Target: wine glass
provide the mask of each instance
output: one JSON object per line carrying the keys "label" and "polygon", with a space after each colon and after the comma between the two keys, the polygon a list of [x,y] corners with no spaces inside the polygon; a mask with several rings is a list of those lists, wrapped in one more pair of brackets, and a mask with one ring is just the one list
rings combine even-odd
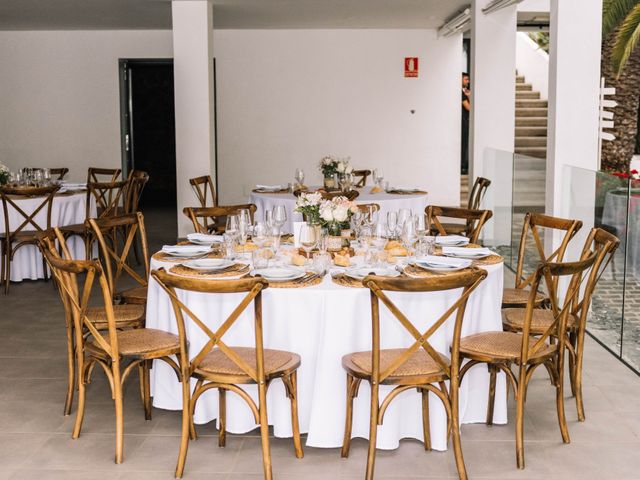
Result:
{"label": "wine glass", "polygon": [[379,223],[374,226],[372,241],[372,245],[375,249],[379,251],[383,250],[387,242],[387,225],[383,223]]}
{"label": "wine glass", "polygon": [[273,211],[271,210],[266,210],[265,213],[265,222],[266,226],[270,229],[273,227],[274,227],[273,215]]}
{"label": "wine glass", "polygon": [[51,185],[51,172],[49,168],[43,168],[42,171],[42,179],[45,186],[47,186]]}
{"label": "wine glass", "polygon": [[295,179],[298,185],[298,186],[302,186],[304,181],[305,175],[303,170],[299,168],[297,168],[295,172]]}
{"label": "wine glass", "polygon": [[310,257],[310,253],[316,246],[318,244],[319,230],[317,226],[306,223],[301,226],[300,233],[300,244],[307,255],[307,257]]}
{"label": "wine glass", "polygon": [[420,241],[424,238],[427,232],[427,223],[425,214],[416,214],[414,217],[415,230],[417,236]]}
{"label": "wine glass", "polygon": [[252,241],[259,249],[263,247],[267,241],[267,236],[268,230],[265,222],[259,221],[254,225]]}
{"label": "wine glass", "polygon": [[368,224],[372,227],[378,222],[378,212],[374,205],[368,205],[367,210],[367,220]]}
{"label": "wine glass", "polygon": [[395,238],[398,224],[398,213],[394,211],[391,211],[387,213],[387,223],[389,234],[391,237]]}
{"label": "wine glass", "polygon": [[225,233],[231,238],[235,241],[237,241],[239,236],[240,231],[239,223],[239,219],[238,215],[228,215],[226,221]]}
{"label": "wine glass", "polygon": [[407,220],[411,218],[411,210],[409,209],[404,208],[399,210],[398,214],[398,218],[397,227],[400,232],[402,232],[404,225],[405,224]]}
{"label": "wine glass", "polygon": [[409,217],[404,223],[402,228],[402,240],[405,247],[408,251],[408,255],[410,256],[417,238],[416,227],[414,221]]}
{"label": "wine glass", "polygon": [[273,223],[278,228],[279,232],[286,222],[287,218],[286,209],[284,205],[276,205],[273,209]]}
{"label": "wine glass", "polygon": [[376,186],[381,187],[384,177],[383,173],[381,169],[375,169],[373,173],[374,181],[376,185]]}
{"label": "wine glass", "polygon": [[317,245],[320,252],[320,253],[325,254],[327,251],[327,246],[328,230],[325,228],[321,228],[320,231],[318,239],[318,245]]}
{"label": "wine glass", "polygon": [[268,228],[268,237],[269,245],[274,255],[274,260],[277,255],[280,245],[280,229],[275,226],[270,227],[272,228]]}

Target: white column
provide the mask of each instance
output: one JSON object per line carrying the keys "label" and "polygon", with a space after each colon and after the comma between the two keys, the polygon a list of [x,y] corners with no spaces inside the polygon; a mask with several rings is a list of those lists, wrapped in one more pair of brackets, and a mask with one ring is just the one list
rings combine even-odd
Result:
{"label": "white column", "polygon": [[471,179],[483,175],[483,159],[486,147],[513,152],[515,128],[515,58],[517,17],[516,6],[512,5],[486,15],[481,11],[491,0],[472,0],[471,41],[472,52],[471,61],[471,100],[470,153]]}
{"label": "white column", "polygon": [[[572,172],[565,167],[569,165],[591,170],[597,170],[598,126],[598,97],[600,76],[602,0],[551,0],[548,131],[546,182],[546,213],[559,216],[571,214],[567,209],[568,177]],[[593,194],[593,185],[585,185],[573,191],[581,191],[581,196]],[[578,203],[589,203],[593,212],[593,203],[587,198],[581,198]],[[588,229],[588,223],[582,229]],[[582,178],[586,178],[583,171]]]}
{"label": "white column", "polygon": [[173,0],[172,5],[176,138],[176,173],[178,212],[178,235],[183,236],[192,230],[191,224],[182,213],[182,209],[187,206],[197,206],[197,200],[187,179],[203,175],[211,175],[215,178],[215,158],[213,76],[213,38],[212,5],[210,0]]}

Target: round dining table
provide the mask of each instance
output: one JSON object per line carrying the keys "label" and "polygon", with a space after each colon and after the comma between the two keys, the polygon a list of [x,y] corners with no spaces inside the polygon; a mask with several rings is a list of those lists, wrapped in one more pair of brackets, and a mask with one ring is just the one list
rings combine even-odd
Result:
{"label": "round dining table", "polygon": [[[63,226],[83,223],[87,217],[86,212],[86,191],[57,193],[53,200],[51,216],[51,227]],[[44,278],[43,258],[38,248],[34,245],[26,245],[21,247],[15,252],[11,266],[11,281],[18,282],[28,279],[34,280]],[[83,240],[79,237],[73,236],[67,240],[67,245],[73,258],[85,259],[85,249]],[[14,200],[26,214],[30,214],[41,205],[43,198],[39,197],[27,197]],[[8,210],[10,228],[14,228],[24,221],[24,217],[10,205]],[[46,228],[46,208],[43,208],[35,217],[35,221],[42,229]],[[0,233],[4,233],[6,229],[4,215],[0,215]],[[95,200],[91,202],[91,215],[96,216]]]}
{"label": "round dining table", "polygon": [[[341,365],[342,355],[371,349],[371,311],[369,290],[338,285],[327,274],[319,284],[302,288],[268,288],[263,292],[262,305],[265,348],[291,351],[301,355],[301,365],[298,371],[298,397],[300,429],[306,433],[306,446],[330,448],[341,446],[344,432],[346,385],[346,375]],[[462,330],[463,336],[481,332],[502,330],[500,309],[503,284],[503,263],[484,266],[489,274],[468,299]],[[377,446],[382,449],[395,449],[403,438],[423,439],[421,397],[414,389],[401,394],[392,402],[378,431]],[[426,331],[460,295],[461,290],[421,293],[388,292],[388,296],[421,331]],[[178,290],[177,295],[208,327],[215,330],[242,300],[243,293],[211,294]],[[462,423],[485,422],[489,387],[487,367],[475,366],[465,376],[460,389],[460,418]],[[164,409],[179,411],[182,407],[181,387],[172,369],[162,362],[155,362],[151,376],[153,406]],[[148,289],[146,327],[178,333],[170,299],[152,277]],[[281,381],[274,381],[268,392],[268,417],[276,437],[292,437],[290,404]],[[227,395],[227,431],[234,433],[245,433],[257,428],[251,411],[237,395]],[[408,347],[414,340],[383,305],[381,311],[381,348]],[[354,404],[352,437],[369,438],[370,387],[364,381]],[[446,414],[440,401],[430,393],[431,446],[437,450],[447,450],[447,429]],[[250,306],[224,336],[226,345],[254,347],[253,310]],[[196,406],[194,421],[198,424],[210,422],[218,417],[218,394],[212,390],[203,394]],[[450,318],[430,339],[432,347],[447,356],[452,339],[454,319]],[[507,421],[506,383],[502,372],[497,383],[494,423],[503,424]],[[193,322],[186,321],[191,354],[195,355],[209,339]],[[150,268],[169,270],[177,262],[153,258]],[[255,386],[243,386],[256,401],[257,393]],[[381,399],[392,387],[382,386]]]}
{"label": "round dining table", "polygon": [[[428,203],[428,193],[415,193],[411,194],[405,193],[388,193],[384,191],[375,193],[371,193],[372,187],[357,188],[359,195],[355,200],[355,204],[361,204],[374,203],[380,205],[379,215],[385,218],[388,211],[397,211],[401,209],[409,209],[414,213],[423,212]],[[272,210],[275,205],[284,205],[287,213],[287,220],[282,230],[284,232],[293,233],[293,223],[303,221],[302,214],[295,212],[296,198],[293,194],[287,191],[274,193],[253,191],[250,196],[249,202],[256,205],[257,208],[255,218],[261,220],[264,218],[264,212],[268,210]],[[317,187],[313,187],[308,191],[314,191]]]}

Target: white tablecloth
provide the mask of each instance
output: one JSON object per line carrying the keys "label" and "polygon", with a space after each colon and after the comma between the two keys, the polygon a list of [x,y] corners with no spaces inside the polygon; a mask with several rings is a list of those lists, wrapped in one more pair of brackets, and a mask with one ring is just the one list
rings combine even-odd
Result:
{"label": "white tablecloth", "polygon": [[[75,194],[61,194],[54,197],[52,209],[51,222],[51,227],[83,223],[86,218],[86,191]],[[44,277],[42,257],[37,247],[33,245],[26,245],[16,251],[11,267],[11,281],[17,282],[26,279],[36,280]],[[69,238],[67,244],[73,257],[77,259],[85,259],[85,253],[84,243],[81,238],[74,236]],[[26,214],[32,213],[42,202],[42,198],[26,198],[15,201]],[[15,229],[24,221],[24,217],[10,206],[9,215],[10,230]],[[36,215],[35,220],[42,228],[46,228],[46,206]],[[0,213],[0,232],[5,232],[4,215]],[[92,201],[92,215],[96,215],[95,204]]]}
{"label": "white tablecloth", "polygon": [[[386,216],[387,212],[392,211],[396,211],[404,208],[409,209],[414,213],[423,212],[428,202],[428,194],[407,195],[395,194],[390,194],[383,192],[373,194],[369,193],[372,187],[365,187],[359,190],[360,194],[355,201],[357,204],[372,203],[376,203],[380,205],[380,212],[381,218]],[[275,205],[284,204],[287,212],[287,221],[283,228],[283,232],[293,233],[293,222],[298,222],[303,220],[302,215],[294,212],[296,200],[295,195],[288,193],[260,193],[252,192],[250,196],[250,202],[257,206],[255,218],[259,220],[263,220],[265,210],[271,210]]]}
{"label": "white tablecloth", "polygon": [[[627,192],[622,193],[608,192],[605,197],[605,201],[603,211],[602,224],[617,228],[616,235],[624,242],[628,222],[628,234],[627,243],[620,248],[626,253],[627,259],[627,272],[633,274],[636,278],[640,278],[640,195],[633,192],[629,200]],[[629,210],[627,219],[627,206]]]}
{"label": "white tablecloth", "polygon": [[[298,372],[299,416],[301,431],[308,434],[306,445],[314,447],[339,447],[342,443],[345,413],[346,377],[341,365],[341,357],[350,352],[371,350],[370,294],[367,289],[336,286],[328,275],[319,286],[294,289],[267,288],[263,294],[264,347],[297,352],[303,361]],[[499,264],[487,267],[489,275],[469,299],[462,335],[468,335],[478,332],[502,330],[500,308],[503,283],[503,265]],[[396,449],[401,438],[422,439],[421,406],[420,395],[413,390],[402,394],[393,401],[379,430],[377,445],[383,449]],[[458,295],[443,292],[422,294],[394,293],[388,294],[423,332],[442,314]],[[477,366],[465,376],[460,393],[460,412],[462,423],[485,422],[489,380],[486,367]],[[180,299],[211,328],[216,328],[236,306],[243,294],[207,294],[179,291]],[[154,407],[179,411],[182,406],[180,386],[173,371],[162,362],[156,362],[152,371],[152,392]],[[152,279],[149,286],[147,309],[147,327],[178,333],[169,298]],[[269,387],[268,398],[269,421],[277,437],[291,437],[290,405],[280,381],[276,381]],[[257,427],[249,409],[236,395],[227,395],[227,430],[234,433],[245,433]],[[382,305],[382,348],[409,346],[413,340]],[[368,437],[370,389],[364,381],[354,405],[353,437]],[[438,450],[446,450],[446,416],[439,400],[430,393],[432,447]],[[253,317],[246,312],[224,337],[228,345],[253,346]],[[218,416],[218,394],[213,390],[204,394],[198,402],[195,414],[195,423],[207,423]],[[506,398],[504,377],[499,375],[494,419],[495,423],[507,423]],[[448,353],[453,327],[453,320],[431,338],[432,345],[441,353]],[[193,323],[188,329],[191,352],[194,356],[209,338]],[[171,265],[152,260],[152,269]],[[247,387],[255,400],[257,393],[255,387]],[[381,397],[391,388],[382,386]]]}

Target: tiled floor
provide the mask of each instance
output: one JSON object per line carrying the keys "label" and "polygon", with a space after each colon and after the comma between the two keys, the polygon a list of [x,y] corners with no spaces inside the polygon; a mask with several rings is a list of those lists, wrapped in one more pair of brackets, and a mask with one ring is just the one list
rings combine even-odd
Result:
{"label": "tiled floor", "polygon": [[[127,383],[125,409],[125,462],[119,466],[114,464],[114,411],[104,376],[97,370],[87,396],[88,402],[82,436],[77,441],[69,438],[74,418],[62,416],[66,378],[65,341],[61,307],[52,283],[27,282],[13,285],[9,296],[0,297],[0,479],[94,480],[101,479],[172,479],[178,450],[180,413],[153,409],[153,421],[144,421],[135,377]],[[508,426],[464,425],[462,429],[463,448],[468,471],[471,479],[542,479],[627,480],[640,478],[640,378],[618,362],[594,342],[587,342],[585,370],[586,423],[577,423],[573,398],[566,399],[572,444],[562,445],[555,415],[554,393],[542,371],[532,382],[526,407],[525,439],[527,468],[522,472],[516,469],[512,406]],[[185,479],[233,480],[262,478],[260,444],[256,433],[228,436],[226,449],[218,449],[215,425],[199,426],[200,439],[190,444]],[[366,459],[366,442],[360,439],[353,441],[350,459],[341,459],[338,449],[306,448],[304,459],[295,459],[290,439],[272,439],[273,474],[279,479],[363,479]],[[420,442],[407,440],[395,451],[378,451],[376,479],[442,479],[457,478],[452,452],[425,452]]]}

